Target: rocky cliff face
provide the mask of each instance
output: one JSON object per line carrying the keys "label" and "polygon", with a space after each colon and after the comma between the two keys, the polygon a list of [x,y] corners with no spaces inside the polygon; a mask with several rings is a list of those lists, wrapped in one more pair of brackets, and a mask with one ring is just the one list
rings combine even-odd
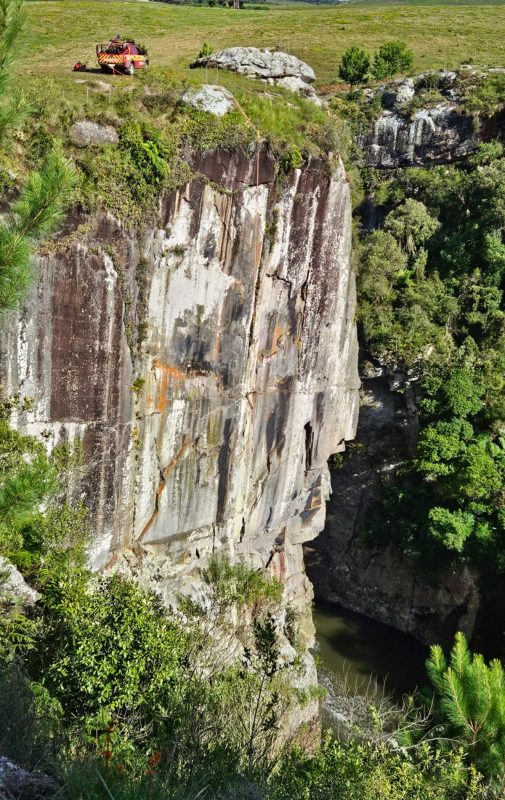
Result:
{"label": "rocky cliff face", "polygon": [[168,603],[180,592],[196,591],[198,571],[211,553],[219,550],[276,574],[285,585],[284,600],[304,614],[310,636],[310,586],[304,572],[302,545],[322,530],[329,487],[328,458],[354,436],[358,407],[357,346],[354,321],[355,289],[350,261],[351,209],[345,170],[315,160],[283,177],[276,176],[275,164],[264,151],[256,158],[216,151],[194,161],[194,180],[161,200],[158,218],[137,237],[109,216],[69,221],[66,232],[38,258],[38,282],[23,310],[1,333],[1,381],[7,394],[33,398],[32,410],[18,414],[14,421],[20,429],[45,438],[49,448],[60,442],[81,442],[84,457],[72,491],[85,497],[94,534],[91,558],[96,569],[122,568],[157,586]]}
{"label": "rocky cliff face", "polygon": [[375,123],[372,134],[367,139],[365,143],[367,150],[367,165],[382,168],[392,168],[400,166],[417,166],[430,163],[445,163],[460,158],[476,148],[476,140],[472,121],[450,104],[443,103],[429,109],[422,109],[407,118],[393,111],[384,111]]}
{"label": "rocky cliff face", "polygon": [[[455,72],[439,72],[400,80],[377,89],[383,109],[370,128],[361,134],[360,143],[363,148],[366,165],[381,169],[446,163],[466,156],[477,147],[479,136],[474,119],[466,112],[463,102],[462,76]],[[376,94],[372,91],[371,100]],[[470,75],[465,75],[467,82]]]}
{"label": "rocky cliff face", "polygon": [[366,545],[360,535],[371,505],[381,494],[383,477],[404,460],[414,455],[417,427],[417,410],[414,385],[403,384],[401,393],[395,391],[390,381],[383,375],[369,376],[363,380],[359,426],[356,439],[340,468],[332,470],[332,495],[328,506],[327,521],[324,533],[306,547],[307,572],[314,585],[317,596],[363,614],[411,634],[424,643],[440,642],[450,644],[456,631],[461,629],[470,637],[473,631],[479,606],[479,593],[475,576],[466,568],[456,575],[448,570],[431,581],[419,573],[406,558],[391,549]]}

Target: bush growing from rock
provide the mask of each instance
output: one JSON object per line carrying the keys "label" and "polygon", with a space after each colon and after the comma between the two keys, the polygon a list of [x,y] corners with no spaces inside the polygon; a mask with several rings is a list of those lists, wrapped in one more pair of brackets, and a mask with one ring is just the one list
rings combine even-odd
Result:
{"label": "bush growing from rock", "polygon": [[378,80],[382,80],[393,77],[394,75],[407,72],[412,68],[414,61],[414,56],[412,50],[406,48],[406,43],[399,41],[394,41],[383,44],[375,54],[372,67],[372,75]]}
{"label": "bush growing from rock", "polygon": [[352,46],[344,52],[339,68],[339,76],[346,82],[352,85],[362,84],[366,82],[368,73],[370,66],[370,57],[363,49],[357,46]]}

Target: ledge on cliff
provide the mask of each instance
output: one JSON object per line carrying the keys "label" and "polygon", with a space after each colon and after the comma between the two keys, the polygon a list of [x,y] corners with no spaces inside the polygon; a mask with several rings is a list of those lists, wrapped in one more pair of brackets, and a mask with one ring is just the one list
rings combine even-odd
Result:
{"label": "ledge on cliff", "polygon": [[27,169],[44,156],[55,137],[62,139],[66,152],[77,168],[79,180],[74,202],[90,212],[105,208],[129,224],[141,224],[156,215],[157,199],[162,191],[184,185],[191,175],[190,158],[192,153],[231,149],[250,155],[255,152],[259,139],[268,146],[283,171],[300,166],[310,157],[324,156],[343,147],[342,120],[285,88],[252,81],[242,75],[227,75],[224,82],[229,84],[227,112],[220,118],[187,104],[188,84],[194,91],[202,87],[196,75],[184,81],[174,75],[154,68],[131,83],[78,78],[87,88],[86,102],[69,112],[62,97],[49,104],[46,89],[34,87],[31,100],[35,113],[28,121],[12,162],[6,156],[5,175],[11,169],[13,189]]}

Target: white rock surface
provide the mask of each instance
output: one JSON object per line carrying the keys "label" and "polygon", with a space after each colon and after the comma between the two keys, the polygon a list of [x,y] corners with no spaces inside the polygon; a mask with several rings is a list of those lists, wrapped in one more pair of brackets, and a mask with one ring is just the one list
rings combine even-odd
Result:
{"label": "white rock surface", "polygon": [[235,106],[233,95],[224,87],[207,84],[203,84],[200,88],[190,89],[183,94],[182,100],[187,104],[195,108],[212,114],[216,116],[223,116]]}
{"label": "white rock surface", "polygon": [[291,76],[291,77],[282,78],[277,80],[272,80],[273,83],[297,94],[321,107],[326,105],[325,101],[322,97],[318,96],[313,86],[296,77]]}
{"label": "white rock surface", "polygon": [[396,82],[388,89],[392,92],[394,92],[395,100],[395,104],[398,106],[402,106],[411,101],[414,97],[416,92],[413,78],[407,78]]}
{"label": "white rock surface", "polygon": [[206,66],[229,70],[242,74],[265,79],[279,79],[289,77],[299,78],[305,83],[312,83],[315,79],[315,73],[310,66],[293,55],[280,51],[274,51],[252,47],[232,47],[198,59],[190,66],[195,67]]}
{"label": "white rock surface", "polygon": [[92,145],[114,144],[118,142],[118,134],[114,127],[108,125],[103,126],[88,120],[83,120],[75,123],[71,126],[69,133],[70,139],[75,146],[82,147],[86,147]]}
{"label": "white rock surface", "polygon": [[[373,89],[364,90],[369,101],[379,94],[384,109],[368,131],[362,131],[358,136],[358,143],[364,148],[366,165],[380,168],[447,163],[465,157],[478,147],[479,133],[475,120],[465,109],[463,95],[470,85],[476,85],[491,71],[476,71],[472,68],[463,68],[458,72],[451,71],[427,72],[414,77],[396,80]],[[440,99],[435,105],[433,96],[426,92],[431,89],[438,92]],[[417,111],[410,105],[413,99],[417,100]]]}
{"label": "white rock surface", "polygon": [[0,592],[5,593],[12,594],[22,599],[27,604],[32,605],[36,603],[40,596],[38,592],[29,586],[24,579],[22,575],[14,565],[4,558],[0,556]]}

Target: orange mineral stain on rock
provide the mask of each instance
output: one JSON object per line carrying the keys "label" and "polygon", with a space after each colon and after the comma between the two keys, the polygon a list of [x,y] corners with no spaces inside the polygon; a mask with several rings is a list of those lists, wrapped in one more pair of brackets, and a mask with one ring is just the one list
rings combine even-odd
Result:
{"label": "orange mineral stain on rock", "polygon": [[169,391],[171,382],[177,381],[181,382],[186,380],[187,375],[179,369],[157,359],[153,363],[155,374],[155,391],[154,395],[149,395],[146,400],[148,409],[161,413],[167,410],[169,403]]}
{"label": "orange mineral stain on rock", "polygon": [[137,540],[138,543],[141,543],[149,531],[158,515],[159,509],[159,500],[166,486],[166,481],[169,475],[182,459],[187,451],[187,450],[192,447],[192,442],[185,442],[179,449],[169,463],[161,472],[160,477],[160,481],[156,490],[155,497],[155,506],[152,514]]}
{"label": "orange mineral stain on rock", "polygon": [[268,358],[274,355],[278,352],[281,339],[287,333],[286,329],[279,325],[275,325],[270,348],[260,353],[260,357],[264,358]]}

